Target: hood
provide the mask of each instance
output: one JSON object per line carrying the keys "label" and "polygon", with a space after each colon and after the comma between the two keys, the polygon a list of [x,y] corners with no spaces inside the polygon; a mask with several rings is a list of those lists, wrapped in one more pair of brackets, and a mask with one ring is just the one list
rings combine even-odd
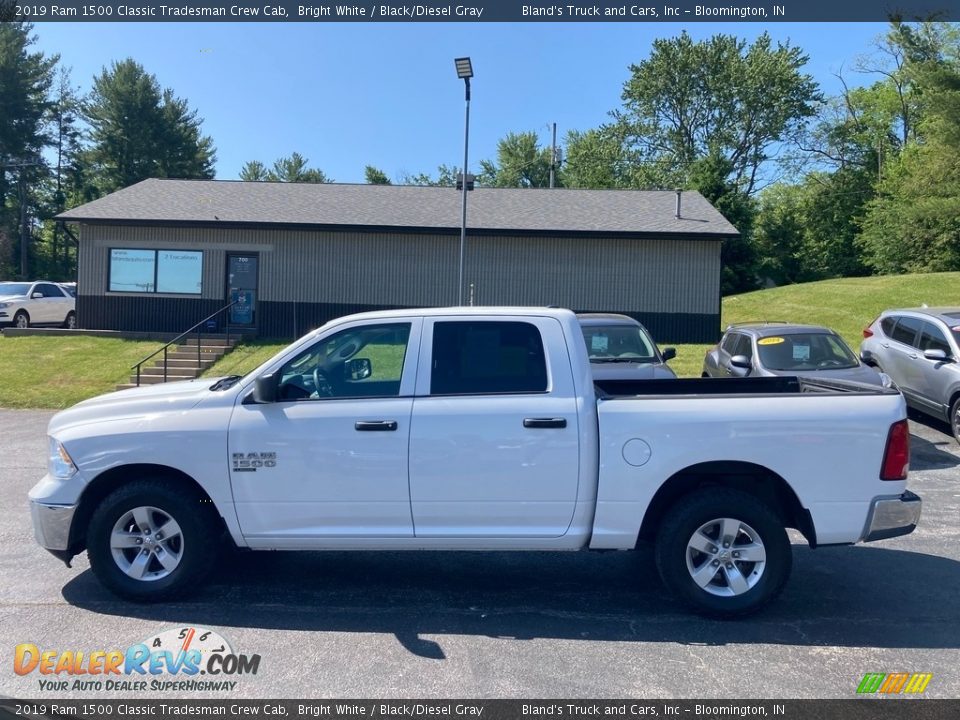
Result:
{"label": "hood", "polygon": [[595,380],[636,380],[659,379],[675,379],[676,375],[668,366],[662,363],[603,363],[591,362],[591,371]]}
{"label": "hood", "polygon": [[6,295],[0,295],[0,302],[9,302],[14,301],[25,300],[27,296],[22,294],[15,294],[11,295],[10,294]]}
{"label": "hood", "polygon": [[768,371],[772,374],[790,376],[804,377],[814,379],[844,380],[849,381],[871,384],[879,386],[883,385],[882,379],[879,373],[871,367],[863,365],[853,368],[832,370],[828,369],[809,371]]}
{"label": "hood", "polygon": [[49,423],[48,434],[54,434],[67,428],[86,424],[129,419],[173,411],[178,412],[190,409],[210,394],[209,387],[219,379],[205,377],[200,379],[154,384],[108,393],[81,402],[55,415]]}

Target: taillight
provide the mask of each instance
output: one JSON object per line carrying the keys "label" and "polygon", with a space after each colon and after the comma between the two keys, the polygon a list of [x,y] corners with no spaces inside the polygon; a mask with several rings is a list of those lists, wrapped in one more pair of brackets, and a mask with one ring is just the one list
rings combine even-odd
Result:
{"label": "taillight", "polygon": [[873,337],[874,333],[871,328],[873,324],[874,324],[879,320],[880,316],[879,315],[865,327],[862,332],[864,338]]}
{"label": "taillight", "polygon": [[904,419],[891,425],[888,435],[880,476],[880,480],[906,480],[909,467],[909,429],[908,422]]}

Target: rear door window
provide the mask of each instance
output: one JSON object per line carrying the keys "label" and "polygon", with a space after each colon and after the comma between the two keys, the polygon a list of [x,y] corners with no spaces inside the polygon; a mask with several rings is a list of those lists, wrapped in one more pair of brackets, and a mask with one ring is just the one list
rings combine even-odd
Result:
{"label": "rear door window", "polygon": [[545,354],[540,331],[532,323],[512,321],[451,321],[434,324],[430,395],[463,395],[546,392],[548,383]]}
{"label": "rear door window", "polygon": [[922,320],[908,316],[902,316],[897,323],[891,336],[892,339],[903,344],[915,346],[916,337],[922,326]]}

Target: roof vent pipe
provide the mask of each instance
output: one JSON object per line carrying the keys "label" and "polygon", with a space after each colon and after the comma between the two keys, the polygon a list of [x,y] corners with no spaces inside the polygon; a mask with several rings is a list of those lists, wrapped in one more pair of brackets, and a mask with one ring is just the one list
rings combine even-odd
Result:
{"label": "roof vent pipe", "polygon": [[676,208],[675,217],[680,220],[681,216],[681,199],[682,189],[675,189],[676,195]]}

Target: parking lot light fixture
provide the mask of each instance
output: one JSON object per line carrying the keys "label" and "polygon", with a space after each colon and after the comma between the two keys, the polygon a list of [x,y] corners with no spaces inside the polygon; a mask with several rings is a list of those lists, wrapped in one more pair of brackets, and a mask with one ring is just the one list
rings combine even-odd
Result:
{"label": "parking lot light fixture", "polygon": [[468,153],[470,98],[470,80],[473,76],[472,63],[470,57],[454,58],[458,78],[465,80],[465,125],[464,148],[464,159],[462,173],[463,180],[461,190],[462,194],[461,209],[461,230],[459,255],[458,288],[457,301],[458,305],[463,306],[463,277],[466,230],[467,197],[468,187]]}

